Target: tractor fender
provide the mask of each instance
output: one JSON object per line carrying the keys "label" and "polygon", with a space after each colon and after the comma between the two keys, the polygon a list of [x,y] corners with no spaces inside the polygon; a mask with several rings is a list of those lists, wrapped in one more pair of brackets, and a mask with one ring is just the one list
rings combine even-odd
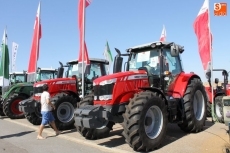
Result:
{"label": "tractor fender", "polygon": [[183,72],[181,73],[176,76],[175,77],[171,84],[169,85],[168,90],[168,96],[172,96],[174,98],[181,98],[183,97],[186,90],[187,86],[190,81],[191,80],[195,78],[197,78],[201,80],[199,76],[193,73],[185,73]]}
{"label": "tractor fender", "polygon": [[76,93],[71,90],[60,90],[60,92],[63,92],[69,95],[73,95],[72,96],[77,99],[77,102],[80,102],[80,98],[78,93]]}
{"label": "tractor fender", "polygon": [[225,96],[227,95],[223,92],[219,92],[214,95],[214,99],[218,96]]}
{"label": "tractor fender", "polygon": [[163,92],[157,88],[153,87],[141,87],[140,89],[144,90],[148,90],[154,92],[158,92],[156,93],[161,94],[164,99],[165,99],[166,105],[168,105],[168,104],[167,100]]}

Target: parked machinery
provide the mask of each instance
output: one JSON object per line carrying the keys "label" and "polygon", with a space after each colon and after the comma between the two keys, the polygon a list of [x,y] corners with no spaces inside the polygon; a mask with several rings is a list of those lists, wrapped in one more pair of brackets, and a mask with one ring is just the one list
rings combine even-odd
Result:
{"label": "parked machinery", "polygon": [[87,139],[96,139],[105,137],[109,135],[110,131],[115,123],[121,123],[123,127],[123,135],[127,143],[136,151],[149,151],[159,147],[162,142],[165,138],[168,122],[173,123],[177,123],[182,130],[186,132],[198,132],[202,130],[205,123],[206,115],[207,94],[199,76],[193,73],[185,73],[182,68],[181,61],[179,54],[184,51],[183,47],[172,42],[155,42],[133,47],[128,49],[127,54],[123,54],[117,49],[118,54],[115,58],[114,65],[114,71],[118,72],[121,70],[123,58],[120,56],[128,56],[128,60],[125,72],[116,73],[98,78],[93,81],[93,93],[88,95],[80,102],[79,107],[75,112],[75,125],[79,133]]}
{"label": "parked machinery", "polygon": [[[63,130],[68,129],[74,127],[74,110],[77,106],[77,104],[82,96],[82,84],[82,76],[81,71],[78,70],[78,61],[74,60],[67,63],[68,69],[66,73],[66,78],[62,78],[43,81],[35,83],[33,87],[34,88],[33,97],[30,98],[21,102],[19,108],[22,112],[24,112],[26,117],[29,122],[35,125],[41,124],[40,103],[40,96],[42,92],[42,87],[44,84],[48,84],[49,88],[48,90],[51,95],[51,102],[55,105],[56,109],[53,112],[55,119],[56,125],[59,130]],[[93,83],[92,81],[96,78],[102,76],[107,75],[106,70],[106,66],[110,63],[106,60],[102,59],[90,58],[90,65],[86,67],[84,82],[84,93],[85,95],[89,94],[92,90]],[[60,69],[64,69],[62,64]]]}
{"label": "parked machinery", "polygon": [[[28,99],[31,95],[31,91],[33,91],[33,82],[27,82],[27,75],[25,72],[23,77],[21,75],[21,80],[19,81],[20,83],[16,83],[12,85],[10,87],[8,91],[3,95],[1,105],[3,109],[3,113],[7,116],[12,119],[15,119],[24,118],[24,116],[23,112],[19,111],[18,106],[19,102],[23,100]],[[37,76],[36,80],[38,81],[56,78],[57,76],[57,71],[56,69],[48,68],[38,68],[37,72]],[[14,76],[15,79],[16,77],[16,82],[17,82],[17,76]],[[22,78],[23,78],[25,79],[23,81]]]}
{"label": "parked machinery", "polygon": [[[213,91],[214,107],[214,111],[215,117],[219,123],[224,123],[223,109],[223,105],[222,100],[224,96],[229,96],[230,94],[230,89],[228,83],[228,72],[224,69],[213,69],[213,71],[221,71],[224,78],[223,83],[222,82],[220,86],[219,83],[219,79],[217,78],[215,78],[215,82],[216,86],[214,90]],[[212,116],[211,113],[212,98],[211,87],[211,83],[209,80],[209,87],[205,87],[208,95],[208,100],[209,98],[207,105],[207,116],[211,117]]]}

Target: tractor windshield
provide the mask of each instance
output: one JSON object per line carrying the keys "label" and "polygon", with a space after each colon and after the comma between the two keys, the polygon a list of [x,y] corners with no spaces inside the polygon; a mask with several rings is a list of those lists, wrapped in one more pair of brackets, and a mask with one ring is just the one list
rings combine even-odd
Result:
{"label": "tractor windshield", "polygon": [[57,74],[56,71],[42,70],[41,69],[40,74],[37,74],[37,80],[41,81],[46,80],[57,78]]}
{"label": "tractor windshield", "polygon": [[10,76],[10,82],[13,83],[20,83],[24,82],[25,78],[25,75],[23,74],[14,74],[16,75],[12,74]]}
{"label": "tractor windshield", "polygon": [[[129,70],[138,70],[138,68],[143,67],[147,67],[151,69],[151,73],[155,75],[159,75],[160,73],[160,59],[159,52],[155,49],[151,49],[153,50],[148,50],[140,52],[136,52],[132,53],[131,58],[131,59],[128,64],[129,64]],[[163,52],[164,60],[163,62],[164,66],[164,71],[169,71],[174,75],[175,75],[181,72],[182,70],[180,62],[179,57],[172,57],[169,49],[165,49]]]}
{"label": "tractor windshield", "polygon": [[[86,68],[85,75],[87,79],[92,80],[95,78],[106,74],[105,65],[104,63],[95,62],[91,61],[89,66]],[[78,64],[70,64],[69,66],[68,73],[68,77],[73,77],[71,76],[76,75],[76,77],[80,78],[82,77],[82,73],[78,71]]]}

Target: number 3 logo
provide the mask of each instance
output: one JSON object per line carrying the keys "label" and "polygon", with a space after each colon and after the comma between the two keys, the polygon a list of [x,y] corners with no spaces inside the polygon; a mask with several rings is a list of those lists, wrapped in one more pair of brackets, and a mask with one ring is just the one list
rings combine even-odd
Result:
{"label": "number 3 logo", "polygon": [[219,11],[221,8],[221,4],[219,3],[214,3],[214,9],[215,11]]}

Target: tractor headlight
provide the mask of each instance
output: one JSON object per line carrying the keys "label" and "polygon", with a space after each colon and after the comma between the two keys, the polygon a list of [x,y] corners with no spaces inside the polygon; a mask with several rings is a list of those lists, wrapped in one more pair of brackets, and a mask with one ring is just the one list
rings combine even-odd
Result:
{"label": "tractor headlight", "polygon": [[112,79],[106,80],[105,80],[99,83],[99,85],[105,85],[115,83],[117,80],[117,78]]}

